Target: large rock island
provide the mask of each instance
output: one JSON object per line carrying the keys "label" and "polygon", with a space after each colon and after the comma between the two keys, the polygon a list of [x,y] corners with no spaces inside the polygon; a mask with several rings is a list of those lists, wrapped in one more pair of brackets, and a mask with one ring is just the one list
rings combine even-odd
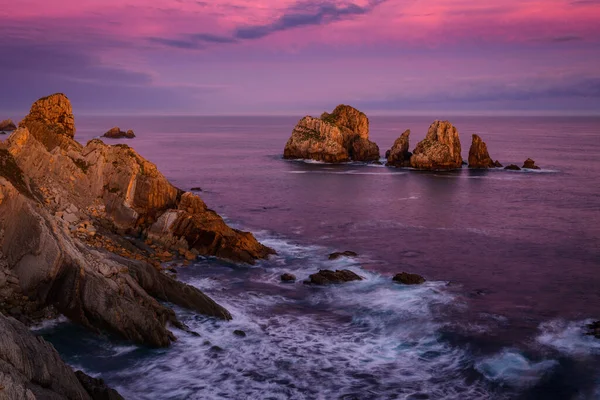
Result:
{"label": "large rock island", "polygon": [[369,140],[369,121],[366,115],[353,107],[346,105],[339,105],[330,113],[323,113],[319,119],[309,116],[302,118],[295,127],[284,149],[284,159],[308,159],[332,163],[355,161],[370,162],[378,160],[380,156],[378,146]]}
{"label": "large rock island", "polygon": [[429,128],[428,132],[425,139],[418,143],[409,161],[412,168],[425,170],[442,170],[457,169],[462,167],[461,145],[457,129],[449,121],[435,121]]}

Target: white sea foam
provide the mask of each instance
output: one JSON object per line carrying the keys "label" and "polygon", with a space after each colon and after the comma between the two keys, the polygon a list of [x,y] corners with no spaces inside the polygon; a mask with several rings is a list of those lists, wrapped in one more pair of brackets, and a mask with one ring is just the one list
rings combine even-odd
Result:
{"label": "white sea foam", "polygon": [[536,339],[537,342],[545,346],[551,347],[560,352],[571,356],[582,357],[600,354],[600,340],[594,337],[585,334],[585,326],[593,321],[590,320],[569,322],[562,320],[554,320],[545,323],[540,326],[541,333]]}
{"label": "white sea foam", "polygon": [[50,330],[63,323],[67,322],[68,320],[67,318],[61,315],[60,316],[54,319],[46,320],[40,322],[30,327],[30,330],[35,332],[39,332],[43,331]]}
{"label": "white sea foam", "polygon": [[535,385],[546,374],[559,364],[554,360],[545,360],[538,362],[534,362],[529,360],[516,349],[505,349],[500,353],[484,359],[476,364],[476,369],[484,375],[489,381],[500,382],[517,387],[527,387]]}
{"label": "white sea foam", "polygon": [[377,175],[381,176],[396,175],[406,175],[407,172],[398,171],[378,172],[369,172],[352,170],[344,171],[319,170],[301,170],[299,171],[288,171],[288,173],[297,174],[317,174],[340,175]]}

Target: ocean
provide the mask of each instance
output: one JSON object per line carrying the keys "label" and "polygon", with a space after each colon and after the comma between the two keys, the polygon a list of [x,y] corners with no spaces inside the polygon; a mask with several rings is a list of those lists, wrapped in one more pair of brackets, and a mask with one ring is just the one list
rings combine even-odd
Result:
{"label": "ocean", "polygon": [[[249,267],[207,258],[177,269],[179,278],[201,289],[233,313],[233,322],[216,321],[175,307],[179,317],[201,336],[174,330],[179,340],[168,349],[148,349],[110,337],[95,335],[62,320],[37,328],[71,365],[103,379],[129,399],[600,399],[600,340],[582,334],[585,323],[600,317],[600,118],[456,117],[449,119],[460,130],[463,158],[467,158],[473,132],[479,134],[487,144],[491,157],[506,165],[533,158],[542,171],[480,171],[424,172],[353,163],[338,165],[282,160],[283,149],[299,117],[78,117],[76,139],[84,143],[115,126],[136,131],[136,139],[105,140],[109,143],[127,143],[156,165],[181,190],[201,186],[203,200],[235,227],[253,232],[263,243],[277,249],[278,255]],[[370,138],[380,146],[382,156],[404,130],[411,128],[411,150],[424,137],[433,117],[372,117]],[[366,280],[332,287],[308,287],[301,282],[321,268],[353,270]],[[390,278],[401,271],[422,274],[428,282],[420,286],[396,285]],[[328,253],[347,250],[358,252],[359,257],[328,261]],[[289,271],[299,278],[295,284],[280,284],[279,275]],[[246,337],[234,335],[233,330],[244,330]]]}

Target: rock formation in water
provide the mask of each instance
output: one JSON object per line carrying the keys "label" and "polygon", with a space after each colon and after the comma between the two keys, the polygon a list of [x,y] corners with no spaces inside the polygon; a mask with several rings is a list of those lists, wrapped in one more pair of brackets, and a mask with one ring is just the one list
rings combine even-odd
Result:
{"label": "rock formation in water", "polygon": [[462,164],[461,147],[458,131],[449,121],[435,121],[430,127],[424,140],[418,143],[410,160],[411,166],[416,169],[431,170],[448,170],[461,168]]}
{"label": "rock formation in water", "polygon": [[421,276],[417,274],[413,274],[404,272],[397,274],[393,277],[393,281],[396,282],[408,285],[415,285],[424,283],[426,280]]}
{"label": "rock formation in water", "polygon": [[474,169],[480,169],[495,168],[496,164],[489,155],[486,143],[477,135],[473,133],[472,138],[472,143],[469,152],[468,163],[468,167]]}
{"label": "rock formation in water", "polygon": [[7,132],[16,130],[17,128],[13,121],[10,119],[6,119],[8,120],[1,121],[0,124],[0,131],[4,131]]}
{"label": "rock formation in water", "polygon": [[346,282],[357,281],[364,279],[350,270],[338,270],[334,271],[328,270],[321,270],[317,273],[313,274],[309,276],[309,280],[305,281],[304,280],[304,284],[325,285],[330,284],[338,284]]}
{"label": "rock formation in water", "polygon": [[135,138],[135,134],[134,134],[133,130],[122,131],[119,127],[113,127],[102,136],[106,138],[111,138],[115,139],[120,138],[129,138],[127,139]]}
{"label": "rock formation in water", "polygon": [[410,167],[410,161],[412,154],[409,150],[409,142],[410,130],[406,130],[400,137],[396,139],[391,149],[386,152],[387,166],[400,167]]}
{"label": "rock formation in water", "polygon": [[[76,373],[62,361],[53,346],[42,339],[32,334],[26,326],[12,318],[6,317],[0,313],[0,398],[8,400],[26,400],[45,399],[68,400],[74,399],[81,400],[103,399],[110,400],[122,400],[121,396],[115,391],[107,387],[99,380],[90,377],[80,371]],[[85,383],[90,381],[98,383],[95,390]],[[97,395],[102,394],[103,398]]]}
{"label": "rock formation in water", "polygon": [[72,138],[75,131],[69,101],[61,94],[39,100],[14,134],[0,145],[0,227],[3,233],[0,237],[0,294],[4,303],[14,297],[25,296],[40,307],[51,306],[75,322],[95,331],[107,330],[133,341],[154,346],[167,346],[175,337],[167,328],[168,323],[182,327],[172,310],[157,300],[173,303],[216,318],[231,319],[229,312],[195,288],[175,280],[163,273],[160,264],[176,255],[191,259],[198,255],[214,256],[238,262],[252,263],[275,252],[256,241],[252,234],[231,228],[196,195],[184,192],[170,184],[157,168],[126,145],[109,146],[96,138],[83,147]]}
{"label": "rock formation in water", "polygon": [[290,273],[285,273],[281,275],[280,278],[282,282],[295,282],[296,280],[296,276]]}
{"label": "rock formation in water", "polygon": [[377,145],[369,140],[369,120],[365,114],[352,107],[345,105],[338,105],[331,114],[324,112],[320,118],[306,116],[299,121],[285,147],[284,152],[284,159],[309,159],[333,163],[352,161],[358,161],[373,162],[379,159],[379,149]]}
{"label": "rock formation in water", "polygon": [[530,158],[528,158],[524,163],[522,167],[523,169],[527,169],[540,170],[541,168],[539,166],[535,165],[535,161]]}
{"label": "rock formation in water", "polygon": [[508,170],[520,171],[521,169],[521,168],[514,164],[510,164],[503,169]]}
{"label": "rock formation in water", "polygon": [[331,253],[328,257],[329,260],[335,260],[341,257],[356,257],[359,255],[355,252],[351,251],[344,251],[342,252],[337,252]]}

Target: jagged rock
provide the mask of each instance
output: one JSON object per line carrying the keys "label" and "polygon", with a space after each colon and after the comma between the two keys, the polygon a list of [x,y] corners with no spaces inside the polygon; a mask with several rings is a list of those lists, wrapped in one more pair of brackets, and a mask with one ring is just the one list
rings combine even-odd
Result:
{"label": "jagged rock", "polygon": [[282,282],[293,282],[296,280],[296,276],[292,274],[288,273],[283,273],[280,278]]}
{"label": "jagged rock", "polygon": [[528,158],[524,163],[522,167],[523,169],[527,169],[540,170],[541,168],[536,165],[535,166],[535,161],[530,158]]}
{"label": "jagged rock", "polygon": [[317,273],[309,276],[309,280],[304,282],[306,284],[322,285],[331,284],[338,284],[346,282],[363,280],[363,278],[353,272],[349,270],[338,270],[334,271],[328,270],[321,270]]}
{"label": "jagged rock", "polygon": [[497,168],[502,168],[503,166],[497,159],[494,163],[494,167]]}
{"label": "jagged rock", "polygon": [[393,281],[400,283],[402,283],[408,285],[415,285],[424,283],[426,280],[421,276],[417,274],[413,274],[404,272],[398,274],[393,277]]}
{"label": "jagged rock", "polygon": [[418,143],[410,160],[412,167],[417,169],[430,170],[444,170],[461,168],[462,164],[461,147],[458,131],[449,121],[435,121],[430,127],[424,140]]}
{"label": "jagged rock", "polygon": [[331,114],[323,113],[320,119],[307,116],[301,119],[294,129],[284,149],[284,159],[307,159],[335,163],[350,161],[377,161],[379,157],[379,149],[377,145],[369,140],[369,121],[366,115],[352,107],[345,105],[338,105]]}
{"label": "jagged rock", "polygon": [[103,137],[108,138],[134,138],[135,136],[133,130],[122,131],[119,127],[113,127],[103,135]]}
{"label": "jagged rock", "polygon": [[402,167],[410,167],[410,160],[412,155],[409,151],[409,138],[411,131],[407,129],[400,137],[396,139],[391,149],[386,152],[387,166]]}
{"label": "jagged rock", "polygon": [[474,169],[481,169],[494,168],[496,165],[489,155],[488,151],[487,146],[478,135],[474,134],[472,136],[472,143],[469,152],[468,167]]}
{"label": "jagged rock", "polygon": [[586,335],[593,336],[599,339],[600,339],[600,320],[599,320],[586,325],[587,331],[586,330]]}
{"label": "jagged rock", "polygon": [[511,164],[507,166],[503,169],[508,170],[512,170],[519,171],[522,169],[518,167],[518,166],[514,164]]}
{"label": "jagged rock", "polygon": [[116,390],[109,388],[102,379],[94,378],[89,376],[82,371],[76,371],[75,374],[77,378],[86,391],[91,396],[92,400],[125,400]]}
{"label": "jagged rock", "polygon": [[343,252],[335,252],[329,255],[329,260],[333,260],[337,259],[341,257],[356,257],[359,255],[355,252],[351,251],[345,251]]}
{"label": "jagged rock", "polygon": [[13,131],[17,129],[17,128],[13,121],[10,119],[5,120],[0,122],[0,131],[6,131],[4,132]]}

